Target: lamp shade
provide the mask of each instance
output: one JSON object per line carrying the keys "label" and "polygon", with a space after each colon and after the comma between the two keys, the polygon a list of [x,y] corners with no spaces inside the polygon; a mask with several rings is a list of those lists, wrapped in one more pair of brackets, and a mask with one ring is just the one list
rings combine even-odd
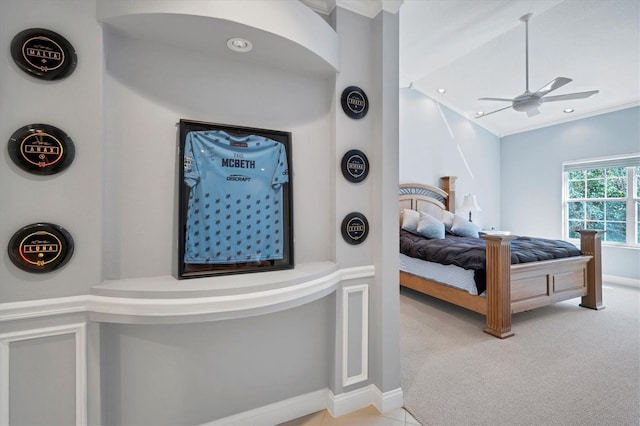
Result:
{"label": "lamp shade", "polygon": [[475,211],[481,211],[481,209],[477,203],[477,201],[475,195],[469,194],[464,196],[464,199],[462,204],[461,207],[462,210]]}

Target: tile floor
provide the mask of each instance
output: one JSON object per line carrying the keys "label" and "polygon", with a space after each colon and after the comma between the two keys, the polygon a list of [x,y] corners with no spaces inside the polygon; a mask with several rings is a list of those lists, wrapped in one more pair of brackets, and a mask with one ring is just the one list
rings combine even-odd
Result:
{"label": "tile floor", "polygon": [[401,408],[382,414],[378,412],[374,406],[369,406],[348,414],[335,418],[326,410],[322,411],[283,423],[278,426],[420,426],[419,422],[413,418],[413,416]]}

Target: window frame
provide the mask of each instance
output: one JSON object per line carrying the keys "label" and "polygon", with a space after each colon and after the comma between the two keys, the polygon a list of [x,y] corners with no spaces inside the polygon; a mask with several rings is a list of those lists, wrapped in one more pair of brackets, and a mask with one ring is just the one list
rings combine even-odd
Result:
{"label": "window frame", "polygon": [[[564,239],[573,242],[579,241],[579,239],[570,237],[569,214],[569,202],[581,201],[586,202],[622,202],[626,202],[626,242],[606,241],[606,235],[602,241],[602,245],[640,249],[639,233],[640,211],[640,189],[638,183],[640,179],[640,153],[617,156],[563,162],[562,179],[562,234]],[[625,198],[589,198],[569,199],[569,175],[572,171],[596,169],[608,169],[625,167],[627,171],[626,181],[627,193]],[[606,219],[604,223],[606,228]]]}

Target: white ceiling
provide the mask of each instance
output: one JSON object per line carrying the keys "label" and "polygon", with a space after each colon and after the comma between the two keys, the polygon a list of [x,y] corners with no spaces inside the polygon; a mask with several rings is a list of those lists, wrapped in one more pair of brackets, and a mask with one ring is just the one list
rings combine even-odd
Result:
{"label": "white ceiling", "polygon": [[[498,136],[503,136],[630,107],[640,105],[640,0],[405,0],[400,9],[400,87],[412,87],[470,119]],[[510,105],[506,102],[477,100],[482,97],[513,98],[525,92],[525,25],[518,18],[532,11],[533,15],[529,23],[529,88],[533,93],[558,76],[572,78],[572,82],[554,91],[552,95],[595,90],[601,91],[597,95],[584,99],[546,103],[541,106],[539,115],[528,118],[526,113],[509,109],[481,118],[474,118],[477,111],[489,112]],[[562,111],[569,107],[576,109],[571,115]],[[438,94],[437,88],[446,88],[446,94]]]}

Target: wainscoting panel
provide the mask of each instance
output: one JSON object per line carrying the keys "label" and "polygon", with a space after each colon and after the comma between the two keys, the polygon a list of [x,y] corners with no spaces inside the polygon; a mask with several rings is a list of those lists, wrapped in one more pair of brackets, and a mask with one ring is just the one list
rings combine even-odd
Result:
{"label": "wainscoting panel", "polygon": [[86,323],[68,325],[27,330],[0,334],[0,425],[18,424],[66,424],[87,425],[86,350]]}
{"label": "wainscoting panel", "polygon": [[364,381],[368,379],[368,313],[369,305],[368,284],[364,284],[346,287],[343,287],[342,291],[343,323],[343,356],[342,385],[347,386]]}

